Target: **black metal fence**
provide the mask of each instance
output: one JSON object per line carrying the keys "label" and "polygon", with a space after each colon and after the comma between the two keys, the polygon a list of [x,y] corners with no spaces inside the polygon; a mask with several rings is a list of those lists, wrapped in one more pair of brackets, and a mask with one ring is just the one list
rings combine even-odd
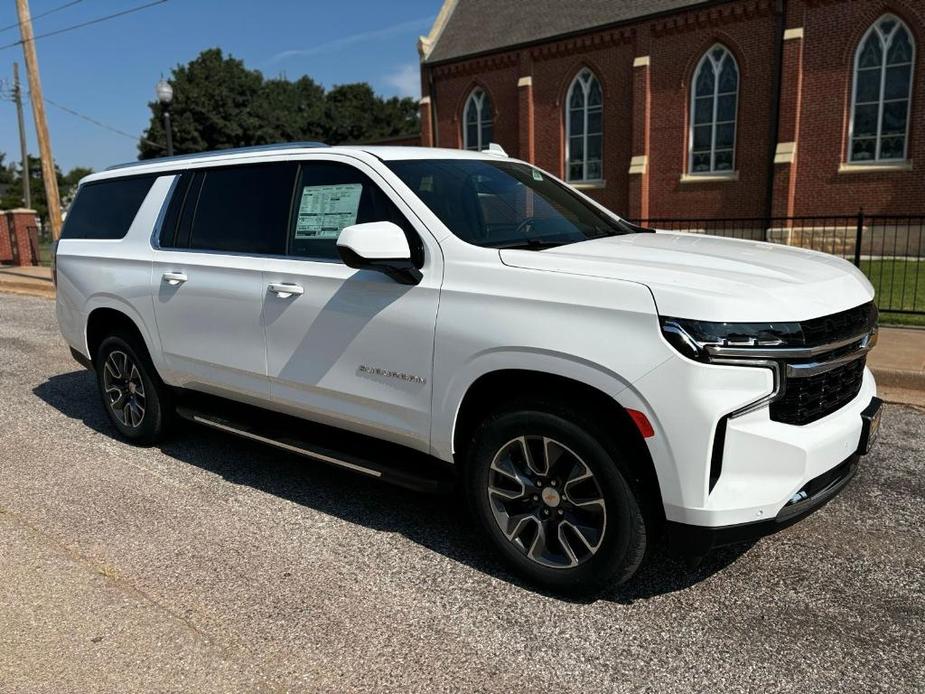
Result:
{"label": "black metal fence", "polygon": [[817,216],[764,218],[644,219],[638,223],[652,228],[770,242],[820,251],[842,257],[859,267],[871,281],[877,293],[877,303],[882,313],[907,314],[911,322],[925,322],[925,215],[868,215],[860,212],[851,216]]}

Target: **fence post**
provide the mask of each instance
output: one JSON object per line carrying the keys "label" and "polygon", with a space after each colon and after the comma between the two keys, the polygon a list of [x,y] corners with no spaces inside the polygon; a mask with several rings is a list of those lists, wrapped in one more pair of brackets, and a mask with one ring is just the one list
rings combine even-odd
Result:
{"label": "fence post", "polygon": [[856,237],[855,244],[854,263],[856,267],[860,267],[861,253],[861,249],[863,237],[864,221],[863,207],[858,212],[857,216]]}

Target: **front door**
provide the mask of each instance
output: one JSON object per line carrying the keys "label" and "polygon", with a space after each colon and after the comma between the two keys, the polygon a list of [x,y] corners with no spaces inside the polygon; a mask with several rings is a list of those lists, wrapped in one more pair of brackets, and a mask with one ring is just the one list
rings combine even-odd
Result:
{"label": "front door", "polygon": [[[434,333],[442,270],[439,254],[425,231],[409,222],[410,211],[373,170],[360,162],[303,160],[298,180],[288,242],[287,259],[268,259],[263,275],[265,321],[267,336],[267,362],[271,395],[275,405],[307,418],[387,439],[422,450],[428,450]],[[418,286],[402,285],[378,272],[353,270],[340,261],[336,248],[337,237],[344,226],[373,221],[394,221],[405,230],[424,277]]]}

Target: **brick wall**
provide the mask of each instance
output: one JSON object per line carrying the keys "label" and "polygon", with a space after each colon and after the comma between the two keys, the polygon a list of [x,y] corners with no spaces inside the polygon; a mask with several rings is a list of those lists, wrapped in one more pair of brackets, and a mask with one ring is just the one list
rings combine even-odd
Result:
{"label": "brick wall", "polygon": [[[852,214],[862,207],[869,213],[925,213],[925,5],[919,0],[792,0],[785,4],[767,0],[737,0],[485,55],[422,67],[422,119],[435,108],[438,146],[461,147],[462,106],[476,85],[486,90],[493,100],[495,140],[511,153],[562,176],[564,172],[564,98],[570,82],[581,69],[588,66],[600,80],[604,95],[604,186],[586,192],[614,210],[639,217],[725,217],[779,215]],[[854,48],[868,27],[886,11],[900,16],[912,31],[917,46],[907,163],[902,170],[849,172],[846,166]],[[721,43],[734,54],[740,70],[735,163],[736,175],[713,181],[687,177],[690,83],[698,60],[713,43]],[[778,130],[772,133],[774,111],[779,113]],[[781,67],[779,96],[776,91],[778,59]]]}
{"label": "brick wall", "polygon": [[[820,2],[802,3],[791,9],[791,14],[803,12],[804,40],[803,102],[797,151],[799,166],[795,197],[796,210],[810,210],[824,204],[823,212],[863,208],[869,213],[925,213],[925,84],[925,2],[903,2],[857,1],[837,4]],[[839,166],[847,159],[852,68],[855,49],[862,36],[875,20],[887,11],[900,16],[912,32],[916,41],[916,61],[913,80],[913,98],[909,115],[910,131],[907,156],[914,163],[914,170],[885,173],[839,173]]]}

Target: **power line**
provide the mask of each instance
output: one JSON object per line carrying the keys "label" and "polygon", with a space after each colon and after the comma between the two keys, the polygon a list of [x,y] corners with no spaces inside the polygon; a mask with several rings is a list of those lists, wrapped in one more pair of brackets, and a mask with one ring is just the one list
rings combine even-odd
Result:
{"label": "power line", "polygon": [[[165,3],[169,0],[154,0],[154,1],[115,13],[90,20],[57,30],[34,36],[32,41],[61,34],[96,24]],[[0,46],[0,51],[11,48],[24,44],[22,40]]]}
{"label": "power line", "polygon": [[[50,105],[93,124],[104,129],[136,141],[141,141],[159,149],[165,149],[164,145],[150,140],[146,138],[137,136],[107,124],[47,98],[43,100]],[[0,84],[0,100],[7,101],[11,103],[16,101],[4,84]]]}
{"label": "power line", "polygon": [[[80,3],[84,0],[71,0],[71,1],[41,13],[32,17],[32,21],[52,14],[59,11]],[[20,27],[19,21],[7,26],[0,28],[0,33]]]}
{"label": "power line", "polygon": [[61,104],[59,104],[46,97],[45,102],[59,109],[89,122],[99,127],[131,139],[136,142],[139,140],[160,149],[165,149],[164,145],[154,142],[143,137],[136,136],[81,113]]}

